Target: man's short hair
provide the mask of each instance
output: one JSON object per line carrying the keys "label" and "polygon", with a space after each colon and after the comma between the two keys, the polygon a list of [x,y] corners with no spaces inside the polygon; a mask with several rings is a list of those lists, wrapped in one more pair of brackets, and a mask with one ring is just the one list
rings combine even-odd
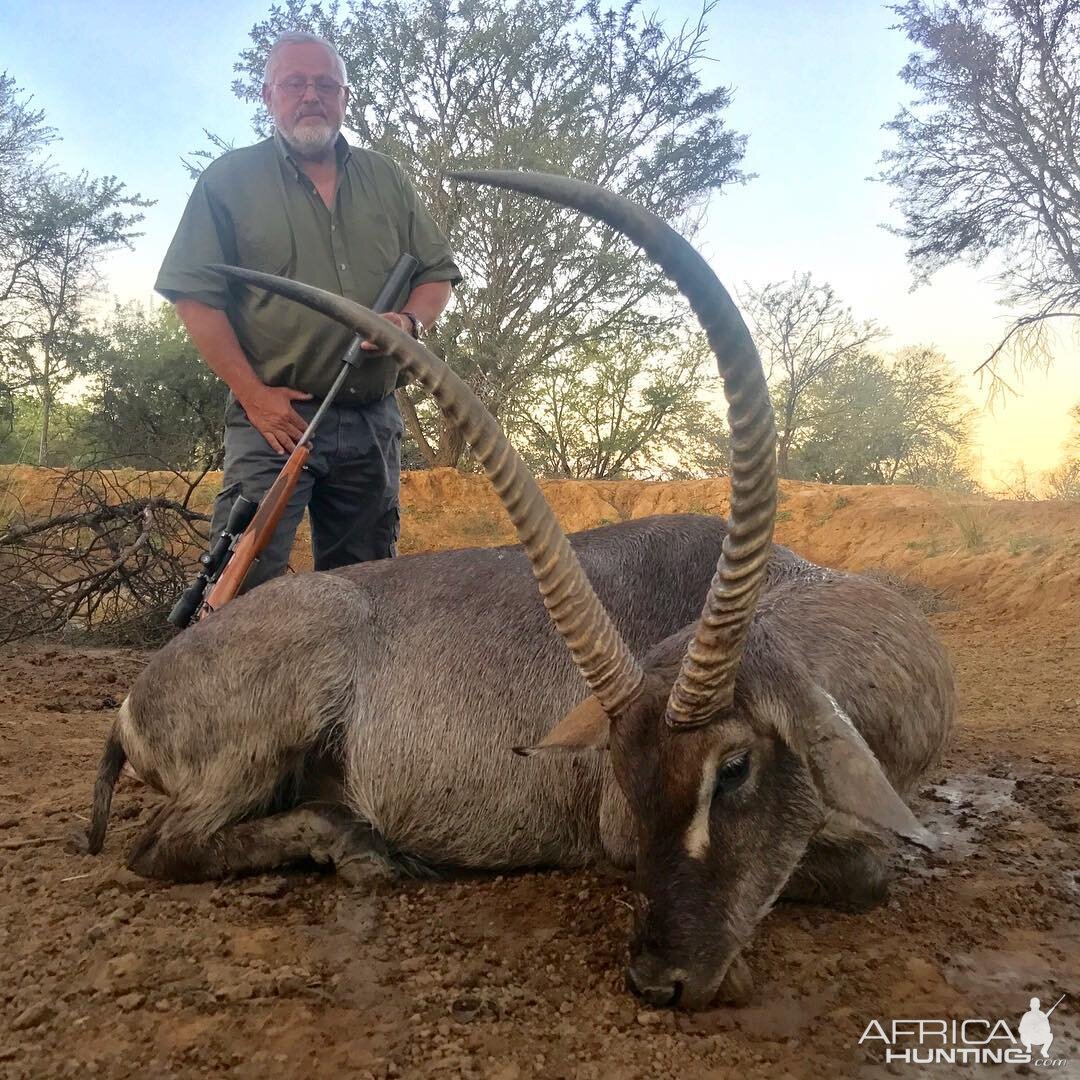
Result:
{"label": "man's short hair", "polygon": [[343,83],[347,83],[347,75],[343,59],[334,45],[323,37],[306,31],[291,31],[282,34],[273,42],[264,68],[263,81],[264,85],[270,85],[271,68],[277,54],[284,46],[294,44],[314,43],[322,45],[332,53],[338,64]]}

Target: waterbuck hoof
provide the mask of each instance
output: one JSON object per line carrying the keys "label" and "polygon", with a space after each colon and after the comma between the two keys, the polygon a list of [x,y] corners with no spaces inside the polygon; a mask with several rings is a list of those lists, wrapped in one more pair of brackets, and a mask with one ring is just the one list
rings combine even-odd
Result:
{"label": "waterbuck hoof", "polygon": [[345,856],[334,864],[335,872],[349,885],[355,887],[374,888],[394,882],[396,875],[392,867],[383,859],[371,853]]}
{"label": "waterbuck hoof", "polygon": [[754,985],[752,973],[749,966],[742,956],[738,954],[728,968],[717,992],[715,1003],[739,1007],[748,1005],[753,995]]}

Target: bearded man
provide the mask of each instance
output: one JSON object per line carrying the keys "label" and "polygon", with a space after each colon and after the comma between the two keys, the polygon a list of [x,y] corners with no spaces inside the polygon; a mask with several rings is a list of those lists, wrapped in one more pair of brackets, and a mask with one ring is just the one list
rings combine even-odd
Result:
{"label": "bearded man", "polygon": [[[173,304],[204,361],[228,386],[223,490],[215,503],[211,531],[216,541],[237,493],[256,501],[265,494],[337,375],[351,335],[336,322],[282,298],[228,282],[207,265],[233,264],[303,281],[371,306],[400,254],[409,252],[419,263],[400,311],[384,317],[418,338],[441,314],[460,275],[447,243],[399,166],[382,154],[350,146],[340,132],[349,98],[344,62],[333,46],[312,33],[285,33],[272,45],[261,94],[276,128],[269,139],[218,158],[199,176],[154,287]],[[272,542],[248,575],[247,589],[283,571],[305,507],[309,509],[315,569],[327,569],[394,555],[399,528],[398,499],[402,422],[393,393],[398,375],[395,364],[366,341],[367,361],[351,373],[315,434],[308,463]]]}

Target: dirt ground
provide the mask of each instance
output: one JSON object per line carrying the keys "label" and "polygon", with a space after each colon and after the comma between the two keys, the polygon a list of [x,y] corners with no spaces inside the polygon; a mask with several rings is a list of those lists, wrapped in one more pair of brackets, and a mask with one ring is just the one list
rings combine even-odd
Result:
{"label": "dirt ground", "polygon": [[[155,798],[140,786],[121,782],[105,853],[96,859],[68,853],[56,838],[85,823],[94,769],[113,711],[146,658],[139,651],[27,645],[0,652],[0,1077],[412,1077],[690,1077],[1080,1076],[1080,508],[956,499],[909,489],[843,489],[785,485],[778,537],[818,560],[855,567],[881,566],[934,590],[935,623],[955,659],[962,707],[951,749],[922,786],[915,812],[942,840],[935,854],[899,852],[889,903],[865,915],[781,903],[762,925],[749,955],[757,986],[750,1005],[692,1014],[647,1010],[622,986],[630,898],[625,882],[608,873],[542,873],[396,884],[374,894],[353,891],[329,874],[299,871],[215,884],[172,886],[145,881],[123,869],[124,851]],[[1005,1020],[1014,1032],[1033,995],[1046,1007],[1065,994],[1053,1017],[1055,1066],[886,1065],[881,1041],[858,1042],[870,1022],[917,1018]],[[478,479],[432,474],[406,480],[403,548],[502,542],[508,534]],[[723,484],[554,486],[547,489],[570,528],[659,510],[724,510]]]}

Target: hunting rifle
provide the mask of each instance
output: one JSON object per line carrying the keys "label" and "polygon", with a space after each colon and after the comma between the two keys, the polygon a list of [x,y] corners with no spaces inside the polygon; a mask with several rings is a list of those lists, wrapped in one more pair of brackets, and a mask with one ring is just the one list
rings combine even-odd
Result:
{"label": "hunting rifle", "polygon": [[[350,369],[361,367],[361,337],[355,337],[343,356],[341,370],[273,484],[258,503],[238,494],[231,508],[226,526],[214,546],[200,557],[201,570],[195,582],[185,590],[174,606],[167,620],[173,625],[183,629],[195,618],[222,607],[237,594],[252,566],[270,542],[309,457],[314,433],[343,384]],[[373,305],[373,310],[380,313],[391,310],[396,299],[415,271],[417,259],[402,253]]]}

